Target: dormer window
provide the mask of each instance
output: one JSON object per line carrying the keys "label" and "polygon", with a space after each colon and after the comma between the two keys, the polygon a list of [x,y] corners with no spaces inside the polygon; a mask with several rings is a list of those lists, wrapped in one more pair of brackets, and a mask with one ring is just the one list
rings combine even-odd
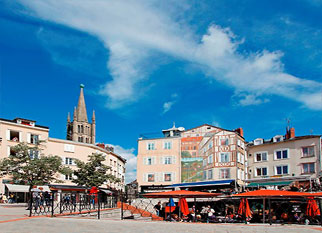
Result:
{"label": "dormer window", "polygon": [[273,138],[273,142],[278,142],[283,141],[283,136],[282,135],[278,135]]}
{"label": "dormer window", "polygon": [[254,145],[259,145],[263,144],[263,139],[259,138],[254,140]]}

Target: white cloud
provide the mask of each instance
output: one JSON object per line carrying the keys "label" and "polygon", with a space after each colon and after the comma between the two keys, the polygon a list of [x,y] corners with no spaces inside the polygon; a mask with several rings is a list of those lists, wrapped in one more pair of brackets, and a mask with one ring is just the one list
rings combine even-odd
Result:
{"label": "white cloud", "polygon": [[269,99],[266,98],[262,99],[258,98],[256,95],[252,94],[238,94],[237,96],[240,98],[239,103],[242,106],[257,105],[269,102]]}
{"label": "white cloud", "polygon": [[165,102],[163,105],[163,110],[162,114],[164,114],[168,112],[177,101],[178,95],[179,94],[175,93],[171,95],[171,101]]}
{"label": "white cloud", "polygon": [[[271,52],[265,50],[245,55],[238,51],[238,46],[244,41],[235,39],[237,38],[230,29],[221,27],[217,25],[210,25],[207,33],[200,38],[189,29],[182,19],[172,15],[173,10],[169,10],[169,5],[158,5],[158,1],[129,0],[125,1],[78,0],[41,0],[37,1],[19,0],[23,5],[27,7],[38,17],[74,28],[88,33],[99,38],[110,52],[109,60],[107,64],[112,76],[112,80],[107,82],[99,93],[108,96],[108,106],[113,109],[137,100],[140,96],[140,85],[148,76],[152,70],[150,64],[157,65],[151,58],[151,54],[164,54],[199,65],[207,75],[231,87],[238,93],[244,93],[245,97],[241,101],[244,105],[265,103],[258,98],[273,95],[277,95],[297,101],[309,108],[322,110],[322,101],[320,95],[322,88],[322,84],[318,82],[293,76],[285,72],[281,59],[283,53],[279,51]],[[167,103],[165,107],[170,109],[173,104]],[[184,16],[184,12],[179,15]]]}
{"label": "white cloud", "polygon": [[137,160],[137,158],[135,154],[134,153],[135,149],[134,148],[128,149],[126,149],[118,145],[112,145],[110,144],[108,145],[114,147],[114,152],[119,155],[126,159],[126,169],[125,182],[127,183],[131,182],[136,179]]}

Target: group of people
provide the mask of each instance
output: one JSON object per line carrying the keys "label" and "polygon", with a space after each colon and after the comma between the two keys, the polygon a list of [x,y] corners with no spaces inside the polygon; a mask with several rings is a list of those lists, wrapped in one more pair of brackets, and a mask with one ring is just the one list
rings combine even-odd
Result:
{"label": "group of people", "polygon": [[[42,192],[41,192],[36,191],[32,192],[32,202],[35,209],[36,211],[39,207],[40,209],[43,208],[45,206],[50,206],[51,204],[51,198],[52,198],[49,192],[48,191]],[[28,210],[30,210],[30,204],[27,209]]]}
{"label": "group of people", "polygon": [[185,215],[186,214],[179,213],[181,209],[177,206],[172,209],[168,206],[169,212],[170,213],[167,213],[166,208],[166,202],[162,207],[161,202],[159,202],[154,206],[154,210],[155,210],[157,215],[161,217],[166,217],[165,219],[168,221],[176,221],[191,222],[200,221],[211,222],[216,218],[215,214],[215,210],[209,205],[205,206],[203,206],[200,211],[194,204],[190,209],[189,207],[189,214]]}
{"label": "group of people", "polygon": [[1,193],[0,196],[0,203],[14,203],[16,202],[16,198],[15,194],[12,193],[7,196],[7,195]]}

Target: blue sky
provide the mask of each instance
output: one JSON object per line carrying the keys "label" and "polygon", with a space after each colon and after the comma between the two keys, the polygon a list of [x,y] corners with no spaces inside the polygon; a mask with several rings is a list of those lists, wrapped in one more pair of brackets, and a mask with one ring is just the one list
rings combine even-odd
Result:
{"label": "blue sky", "polygon": [[140,134],[157,133],[173,124],[189,128],[206,123],[229,129],[243,127],[246,140],[251,140],[258,137],[269,138],[275,135],[285,133],[286,118],[290,118],[297,135],[322,134],[322,0],[311,0],[257,1],[253,0],[211,1],[200,0],[136,1],[71,0],[67,1],[45,0],[32,1],[24,0],[0,0],[0,117],[7,118],[23,117],[37,120],[38,124],[50,126],[50,137],[65,138],[67,113],[77,104],[80,83],[84,83],[88,115],[95,108],[97,121],[97,141],[115,145],[118,152],[128,159],[128,181],[134,177],[136,141]]}

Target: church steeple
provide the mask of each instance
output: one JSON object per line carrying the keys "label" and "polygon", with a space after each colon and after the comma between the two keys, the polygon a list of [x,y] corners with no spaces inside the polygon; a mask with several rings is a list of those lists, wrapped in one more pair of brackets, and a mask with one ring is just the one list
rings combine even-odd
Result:
{"label": "church steeple", "polygon": [[82,84],[81,83],[80,88],[81,88],[79,97],[78,101],[77,112],[77,120],[81,122],[88,122],[86,107],[85,103],[84,92],[83,93],[84,85]]}
{"label": "church steeple", "polygon": [[95,121],[95,113],[93,110],[92,123],[88,122],[88,120],[85,102],[84,93],[84,85],[82,84],[81,83],[80,88],[81,88],[77,107],[74,108],[73,120],[71,123],[70,114],[68,114],[67,123],[67,140],[70,140],[83,143],[90,143],[95,144],[95,130],[96,126]]}

